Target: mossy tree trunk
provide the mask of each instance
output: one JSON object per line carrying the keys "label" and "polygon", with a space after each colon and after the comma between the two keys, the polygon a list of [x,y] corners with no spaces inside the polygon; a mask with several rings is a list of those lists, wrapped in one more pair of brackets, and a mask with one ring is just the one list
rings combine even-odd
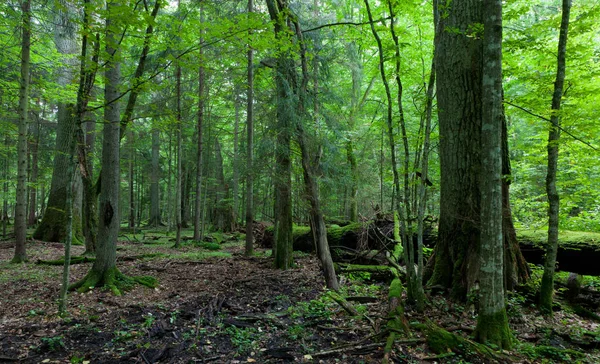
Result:
{"label": "mossy tree trunk", "polygon": [[[282,269],[290,269],[293,263],[292,212],[291,175],[291,137],[297,104],[297,77],[295,73],[294,62],[288,49],[279,53],[275,68],[275,76],[277,99],[277,120],[274,128],[277,132],[275,154],[275,173],[274,177],[275,193],[275,234],[274,255],[275,267]],[[276,37],[284,42],[291,31],[288,26],[290,11],[286,0],[267,0],[267,5],[271,20],[273,21]]]}
{"label": "mossy tree trunk", "polygon": [[[437,284],[451,289],[452,298],[465,301],[467,295],[479,278],[480,244],[480,195],[481,151],[481,116],[482,58],[483,54],[482,36],[467,36],[470,25],[483,22],[482,11],[480,2],[473,0],[452,1],[445,9],[436,32],[436,52],[435,56],[437,83],[438,112],[440,129],[440,160],[441,174],[440,213],[438,238],[433,257],[428,264],[427,274],[431,285]],[[512,269],[506,269],[504,274],[509,274],[513,277],[527,277],[526,266],[518,264],[523,261],[517,244],[506,244],[505,249],[505,256],[511,256]],[[460,30],[457,32],[447,32],[450,28]],[[509,228],[512,224],[506,223],[504,228]],[[505,231],[504,236],[513,232]]]}
{"label": "mossy tree trunk", "polygon": [[[198,70],[198,100],[197,121],[196,125],[197,129],[197,144],[196,167],[196,174],[195,178],[196,188],[196,195],[194,209],[194,227],[193,236],[194,240],[200,240],[201,236],[202,201],[203,165],[203,133],[205,101],[205,88],[206,84],[205,79],[205,70],[203,56],[203,47],[199,47],[199,56],[200,64]],[[202,2],[200,5],[201,19],[204,13]],[[199,43],[203,44],[203,33],[201,31]]]}
{"label": "mossy tree trunk", "polygon": [[508,323],[504,296],[502,214],[502,125],[504,117],[502,99],[502,0],[484,0],[483,5],[484,33],[482,84],[482,116],[481,149],[482,164],[481,177],[481,241],[479,281],[480,287],[479,309],[475,336],[478,341],[495,345],[502,349],[509,349],[512,341]]}
{"label": "mossy tree trunk", "polygon": [[14,229],[16,239],[14,256],[11,262],[16,263],[21,263],[27,261],[26,246],[27,220],[26,222],[27,196],[26,182],[27,176],[27,122],[29,99],[30,56],[31,42],[31,9],[29,0],[25,0],[21,3],[22,17],[21,63],[20,70],[21,72],[19,94],[19,122],[18,129],[17,160],[17,186]]}
{"label": "mossy tree trunk", "polygon": [[109,0],[106,5],[107,9],[106,28],[106,54],[110,57],[106,61],[104,103],[104,126],[101,164],[102,168],[99,205],[99,221],[97,241],[96,259],[90,271],[81,281],[71,287],[82,292],[94,287],[107,286],[116,294],[120,294],[119,284],[121,276],[116,267],[116,246],[119,229],[119,209],[120,167],[119,161],[120,153],[120,111],[119,107],[120,65],[118,61],[117,46],[117,36],[119,25],[114,20],[117,15],[118,2]]}
{"label": "mossy tree trunk", "polygon": [[562,16],[558,48],[557,69],[551,108],[552,109],[551,122],[547,146],[548,158],[548,164],[546,180],[546,190],[548,198],[549,207],[548,212],[548,239],[546,255],[540,291],[540,310],[546,314],[552,315],[552,305],[554,289],[554,276],[558,246],[559,218],[559,195],[556,186],[556,179],[558,160],[560,132],[560,111],[565,78],[566,58],[566,52],[571,4],[571,0],[563,0],[562,5]]}
{"label": "mossy tree trunk", "polygon": [[[51,187],[46,209],[41,222],[36,229],[33,235],[35,239],[47,241],[59,242],[64,240],[66,233],[65,203],[66,199],[67,179],[68,170],[71,159],[69,152],[75,142],[74,136],[76,128],[76,115],[75,103],[59,99],[57,118],[58,122]],[[74,81],[79,58],[75,56],[78,51],[76,24],[75,17],[77,13],[74,3],[62,0],[55,3],[55,30],[54,39],[57,50],[62,56],[60,69],[57,82],[60,87],[64,88]],[[73,220],[80,223],[74,225],[73,230],[76,239],[81,239],[81,218]]]}

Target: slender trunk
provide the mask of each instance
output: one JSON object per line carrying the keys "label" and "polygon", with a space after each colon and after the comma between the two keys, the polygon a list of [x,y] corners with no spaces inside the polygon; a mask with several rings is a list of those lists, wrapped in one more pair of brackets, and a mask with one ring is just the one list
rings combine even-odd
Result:
{"label": "slender trunk", "polygon": [[128,222],[130,228],[135,229],[135,212],[136,214],[135,205],[135,199],[134,180],[135,176],[134,169],[135,156],[134,141],[134,134],[130,129],[128,133],[129,144],[128,153],[129,151],[128,162],[129,198],[129,218]]}
{"label": "slender trunk", "polygon": [[152,131],[152,149],[151,172],[150,199],[150,217],[149,226],[157,227],[161,225],[160,206],[159,184],[160,166],[159,162],[160,148],[160,131],[156,126]]}
{"label": "slender trunk", "polygon": [[41,115],[37,120],[30,145],[31,145],[30,153],[31,157],[31,168],[29,194],[29,203],[28,226],[34,226],[37,222],[37,193],[38,167],[38,151],[40,132],[40,118],[43,119],[45,115],[45,105],[42,110]]}
{"label": "slender trunk", "polygon": [[175,212],[176,238],[174,247],[179,248],[181,244],[182,216],[182,207],[181,203],[182,199],[183,174],[182,165],[182,125],[181,102],[181,68],[178,64],[176,68],[176,132],[177,136],[176,147],[176,175]]}
{"label": "slender trunk", "polygon": [[22,15],[22,33],[21,56],[21,72],[19,94],[19,114],[18,141],[17,150],[18,154],[17,161],[17,186],[14,230],[16,239],[15,246],[15,252],[12,262],[19,263],[27,261],[26,246],[26,231],[27,227],[26,220],[26,204],[27,192],[26,187],[27,169],[27,122],[29,98],[29,79],[31,36],[31,13],[29,0],[25,0],[21,3]]}
{"label": "slender trunk", "polygon": [[62,282],[59,296],[58,309],[60,316],[65,316],[67,312],[66,305],[67,307],[67,293],[69,285],[71,251],[72,239],[73,213],[73,177],[75,173],[75,163],[72,162],[67,173],[67,177],[70,181],[67,187],[66,198],[66,235],[64,243],[64,260]]}
{"label": "slender trunk", "polygon": [[329,248],[329,244],[327,238],[327,231],[323,214],[320,207],[318,182],[314,174],[305,134],[301,125],[298,123],[297,132],[297,137],[299,146],[301,151],[303,172],[305,186],[306,196],[310,204],[310,224],[314,242],[316,243],[317,251],[324,273],[327,288],[337,291],[339,290],[339,286]]}
{"label": "slender trunk", "polygon": [[233,167],[232,186],[232,202],[233,222],[236,226],[237,224],[238,203],[239,199],[239,160],[238,162],[239,134],[240,110],[241,106],[238,89],[234,86],[234,93],[235,91],[234,100],[235,115],[234,124],[233,158],[232,163]]}
{"label": "slender trunk", "polygon": [[[247,131],[247,136],[246,172],[246,214],[245,219],[246,225],[245,256],[253,256],[253,246],[254,238],[253,234],[254,206],[253,185],[254,181],[253,160],[254,131],[253,122],[254,82],[253,59],[253,49],[249,44],[247,54]],[[248,0],[248,13],[254,12],[253,5],[253,0]]]}
{"label": "slender trunk", "polygon": [[559,151],[560,129],[560,111],[564,85],[566,69],[566,52],[571,4],[571,0],[563,0],[562,5],[562,16],[559,39],[557,63],[557,70],[552,101],[551,127],[549,133],[547,146],[548,156],[548,164],[546,180],[546,190],[548,198],[549,207],[548,212],[548,238],[547,249],[544,267],[544,272],[540,289],[540,310],[547,315],[552,315],[552,306],[554,287],[554,276],[558,246],[559,218],[559,195],[556,186],[556,179]]}
{"label": "slender trunk", "polygon": [[[203,129],[205,105],[205,69],[203,63],[203,48],[199,47],[199,53],[200,65],[198,71],[198,104],[197,127],[197,149],[196,172],[195,180],[196,184],[196,196],[194,210],[194,240],[199,240],[201,233],[202,198],[202,181],[203,159]],[[204,43],[203,35],[201,32],[200,43]],[[201,4],[201,18],[203,21],[203,8]]]}

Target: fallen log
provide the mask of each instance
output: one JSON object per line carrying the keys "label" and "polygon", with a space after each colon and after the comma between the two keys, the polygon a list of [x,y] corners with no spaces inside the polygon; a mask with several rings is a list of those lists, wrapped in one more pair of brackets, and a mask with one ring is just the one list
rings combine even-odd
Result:
{"label": "fallen log", "polygon": [[[360,253],[367,251],[384,251],[392,246],[393,222],[385,220],[377,220],[366,223],[356,223],[341,227],[337,225],[328,226],[328,240],[334,261],[345,261],[352,260],[358,263],[369,264],[377,263],[373,256],[361,257]],[[585,275],[600,276],[600,248],[600,233],[562,231],[559,235],[559,244],[557,260],[558,271],[566,271]],[[517,230],[517,237],[521,250],[527,262],[538,265],[543,264],[548,233],[544,230]],[[293,229],[294,251],[314,252],[314,245],[309,227],[298,226]],[[262,241],[257,241],[259,245],[268,248],[272,247],[273,237],[272,229],[266,228]],[[424,238],[426,246],[430,247],[434,245],[436,240],[436,232],[430,228]],[[352,255],[355,260],[348,258]]]}

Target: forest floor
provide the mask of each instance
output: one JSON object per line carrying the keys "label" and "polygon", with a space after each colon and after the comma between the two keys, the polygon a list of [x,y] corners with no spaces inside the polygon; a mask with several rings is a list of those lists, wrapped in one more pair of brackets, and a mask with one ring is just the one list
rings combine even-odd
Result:
{"label": "forest floor", "polygon": [[[0,242],[0,362],[45,363],[186,363],[190,362],[237,363],[280,363],[284,362],[363,363],[381,362],[387,335],[378,335],[386,325],[388,284],[370,280],[366,274],[343,276],[341,294],[351,302],[362,316],[350,317],[326,292],[318,263],[314,256],[303,254],[295,255],[296,268],[286,271],[273,270],[269,251],[259,250],[255,257],[243,258],[241,236],[213,235],[213,244],[195,244],[188,242],[176,250],[165,236],[155,232],[127,236],[118,245],[119,269],[128,276],[151,275],[159,280],[159,288],[153,289],[137,286],[120,297],[103,290],[93,290],[85,294],[71,293],[68,298],[68,317],[64,319],[57,315],[57,301],[63,266],[35,264],[39,260],[59,259],[63,254],[62,244],[34,241],[28,243],[29,264],[9,265],[14,250],[12,241]],[[518,342],[513,351],[504,353],[500,361],[525,363],[562,362],[600,363],[600,328],[597,323],[584,319],[567,310],[558,311],[552,319],[541,318],[525,296],[511,295],[508,300],[510,323]],[[430,321],[450,331],[468,337],[475,325],[473,309],[450,302],[442,295],[432,296],[424,317],[406,308],[409,323]],[[491,361],[468,351],[438,354],[431,352],[422,333],[413,328],[411,340],[399,339],[390,358],[395,363],[483,363]],[[71,266],[71,282],[81,279],[90,268],[91,262]],[[73,255],[83,254],[83,247],[75,245]]]}

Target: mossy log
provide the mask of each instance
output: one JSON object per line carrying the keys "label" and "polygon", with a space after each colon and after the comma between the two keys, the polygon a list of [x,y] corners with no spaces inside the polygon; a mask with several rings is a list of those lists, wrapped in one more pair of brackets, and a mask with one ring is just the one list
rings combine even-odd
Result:
{"label": "mossy log", "polygon": [[[367,223],[354,223],[341,227],[337,225],[328,226],[327,231],[328,240],[334,261],[344,261],[344,249],[355,253],[392,248],[391,240],[393,235],[393,221],[383,220],[378,220]],[[558,271],[566,271],[586,275],[600,276],[600,251],[600,233],[562,231],[559,235],[559,244],[557,260],[558,264]],[[535,264],[543,264],[544,260],[547,233],[545,229],[538,230],[520,230],[516,232],[521,251],[527,262]],[[315,249],[310,228],[306,226],[294,226],[293,232],[294,246],[294,251],[314,252]],[[266,228],[263,239],[256,241],[259,245],[271,249],[273,236],[272,228]],[[437,237],[434,229],[429,228],[425,237],[425,246],[432,247]]]}
{"label": "mossy log", "polygon": [[[557,271],[566,271],[586,275],[600,276],[600,241],[600,233],[565,231],[559,232],[559,244],[557,258]],[[544,263],[545,247],[547,240],[547,230],[522,230],[517,232],[517,236],[521,250],[527,262],[541,265]]]}
{"label": "mossy log", "polygon": [[414,325],[425,334],[429,348],[436,354],[443,354],[451,352],[469,355],[470,354],[476,354],[485,358],[486,362],[495,361],[505,362],[511,360],[507,355],[493,350],[489,347],[483,344],[477,343],[471,340],[450,332],[436,325],[432,321],[428,321],[424,324],[420,324]]}
{"label": "mossy log", "polygon": [[398,334],[409,335],[409,327],[404,312],[404,307],[401,300],[403,291],[403,287],[400,279],[397,277],[392,280],[389,288],[388,299],[389,306],[388,319],[386,326],[389,333],[384,350],[384,357],[382,363],[386,364],[390,362],[389,357],[394,346]]}
{"label": "mossy log", "polygon": [[362,273],[369,273],[371,278],[375,280],[382,281],[390,282],[400,274],[396,269],[392,267],[383,265],[363,265],[355,264],[339,263],[335,263],[334,266],[337,274]]}

